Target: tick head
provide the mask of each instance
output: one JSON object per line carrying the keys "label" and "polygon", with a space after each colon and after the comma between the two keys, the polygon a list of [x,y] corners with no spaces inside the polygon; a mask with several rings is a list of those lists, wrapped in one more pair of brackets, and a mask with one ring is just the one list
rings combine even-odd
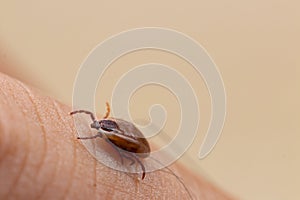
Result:
{"label": "tick head", "polygon": [[100,128],[101,128],[99,121],[96,121],[96,120],[92,123],[91,123],[90,127],[98,130]]}
{"label": "tick head", "polygon": [[119,128],[118,124],[114,121],[113,120],[103,119],[105,120],[100,120],[99,123],[101,129],[108,132],[119,132]]}

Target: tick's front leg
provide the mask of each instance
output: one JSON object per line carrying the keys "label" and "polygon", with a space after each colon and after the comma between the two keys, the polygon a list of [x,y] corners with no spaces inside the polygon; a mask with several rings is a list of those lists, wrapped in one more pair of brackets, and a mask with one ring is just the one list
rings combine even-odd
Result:
{"label": "tick's front leg", "polygon": [[73,115],[79,113],[84,113],[90,115],[90,116],[92,120],[92,121],[96,121],[96,119],[93,113],[89,111],[83,110],[75,110],[77,111],[73,111],[68,114]]}
{"label": "tick's front leg", "polygon": [[93,136],[83,137],[77,137],[77,139],[94,139],[98,137],[102,138],[102,134],[101,133],[97,133],[97,134]]}

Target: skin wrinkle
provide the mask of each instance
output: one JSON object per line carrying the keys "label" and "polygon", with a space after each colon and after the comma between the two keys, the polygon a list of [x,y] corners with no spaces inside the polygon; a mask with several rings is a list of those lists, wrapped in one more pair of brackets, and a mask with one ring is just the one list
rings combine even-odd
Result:
{"label": "skin wrinkle", "polygon": [[[4,148],[4,150],[2,154],[0,154],[0,163],[1,165],[2,159],[3,161],[5,157],[6,157],[9,150],[9,148]],[[2,105],[10,105],[10,103],[6,100],[4,99],[7,99],[8,96],[7,95],[2,89],[2,87],[0,87],[0,92],[7,98],[2,98],[0,99],[7,102]],[[1,121],[0,119],[0,128],[1,128],[0,130],[3,130],[4,125],[1,124],[4,124],[2,119]],[[2,142],[3,140],[1,138],[0,143],[1,147],[3,147],[3,142],[1,144],[1,140]],[[0,134],[3,135],[3,132]]]}
{"label": "skin wrinkle", "polygon": [[[34,100],[35,97],[34,96],[31,90],[25,85],[21,82],[17,80],[16,81],[20,87],[22,87],[27,94],[36,112],[37,118],[40,124],[44,124],[43,119],[42,121],[41,113],[40,113],[37,105]],[[46,131],[44,126],[40,126],[42,131],[43,139],[44,143],[43,148],[44,148],[42,152],[43,152],[42,160],[41,161],[37,170],[37,174],[39,172],[41,168],[44,164],[47,150],[47,144]],[[39,199],[38,197],[37,199]]]}
{"label": "skin wrinkle", "polygon": [[134,194],[136,198],[137,198],[136,194],[137,195],[139,194],[132,191],[126,189],[128,188],[122,187],[122,185],[121,185],[117,187],[112,188],[114,189],[112,190],[117,190],[119,192],[125,193],[131,196],[134,196]]}
{"label": "skin wrinkle", "polygon": [[[26,86],[25,88],[23,84],[22,87],[23,89],[27,91],[27,94],[31,100],[32,104],[34,107],[39,120],[40,124],[43,124],[42,116],[41,115],[39,111],[38,113],[38,109],[36,104],[34,100],[33,100],[33,96],[34,96],[30,90],[28,89],[26,90]],[[36,198],[42,198],[45,193],[46,193],[46,188],[47,190],[48,186],[53,180],[55,176],[57,170],[55,167],[53,171],[51,171],[52,173],[51,177],[50,175],[48,181],[42,189],[39,196]],[[44,125],[42,128],[44,130],[42,130],[45,135],[46,131]],[[40,171],[38,170],[41,169],[41,165],[43,164],[39,164],[40,168],[36,171]],[[17,181],[15,181],[16,184],[14,185],[17,185]],[[26,123],[27,126],[30,123]],[[21,110],[23,111],[24,110],[20,109]],[[45,137],[44,137],[45,139],[47,138]],[[48,148],[44,149],[47,150],[47,149]],[[44,155],[43,158],[45,157]],[[32,98],[30,98],[31,96]]]}
{"label": "skin wrinkle", "polygon": [[[70,171],[70,177],[67,183],[65,191],[63,193],[62,199],[67,199],[69,193],[72,186],[73,181],[75,172],[75,168],[77,164],[76,161],[76,151],[75,146],[77,145],[74,145],[73,148],[73,162],[72,167]],[[58,120],[63,122],[63,124],[68,125],[67,128],[71,134],[73,132],[72,129],[71,125],[67,123],[65,119],[62,114],[63,113],[61,108],[58,105],[55,100],[52,100],[53,106],[54,104],[54,109],[57,114],[57,115],[60,119]]]}
{"label": "skin wrinkle", "polygon": [[[44,199],[41,197],[45,196],[46,192],[48,187],[51,186],[51,182],[52,184],[55,179],[56,175],[58,171],[57,172],[57,167],[55,167],[53,171],[52,173],[51,171],[51,175],[50,178],[48,178],[46,186],[42,188],[41,195],[35,198],[38,199]],[[56,159],[58,160],[61,158],[59,157]]]}
{"label": "skin wrinkle", "polygon": [[[23,173],[27,163],[28,159],[29,151],[28,144],[30,144],[30,140],[31,140],[30,134],[27,134],[24,138],[25,138],[25,142],[23,142],[24,146],[22,144],[22,152],[24,156],[20,165],[18,165],[19,169],[15,177],[15,179],[5,195],[4,194],[4,199],[6,199],[8,198],[10,193],[18,186],[20,178]],[[26,124],[25,129],[26,130],[21,132],[24,134],[29,132],[29,125],[28,123],[24,123]],[[25,110],[20,109],[23,117],[20,118],[26,119],[26,117],[24,111]],[[6,98],[4,99],[9,99],[8,95],[1,89],[2,95],[3,93]],[[4,155],[8,155],[8,153],[10,148],[8,147],[6,151],[5,150]],[[5,105],[9,105],[11,104],[7,102]],[[19,107],[19,106],[17,103],[16,105]],[[4,159],[4,158],[5,157],[1,158]],[[1,159],[0,161],[1,163]]]}
{"label": "skin wrinkle", "polygon": [[[118,181],[119,176],[115,176],[114,178],[114,182],[117,183]],[[116,187],[115,187],[113,188],[112,189],[112,197],[114,193],[114,192],[116,189]],[[118,173],[120,173],[119,171]]]}
{"label": "skin wrinkle", "polygon": [[[140,182],[141,184],[147,186],[145,187],[149,187],[151,191],[155,191],[156,190],[160,187],[163,187],[164,183],[158,180],[156,180],[160,182],[159,186],[155,186],[151,184],[149,184],[146,182]],[[169,174],[176,179],[176,184],[178,183],[181,187],[181,183],[177,179],[175,175],[168,171],[164,171],[162,168],[158,173],[163,174],[163,173],[167,173]],[[138,183],[135,192],[136,190],[136,194],[138,194],[139,188],[139,186]],[[152,176],[148,173],[147,177],[148,177]],[[178,191],[176,190],[177,193],[176,192],[175,196],[177,195]],[[169,181],[173,183],[175,182]],[[186,192],[185,188],[184,191]],[[188,194],[186,195],[189,197]],[[160,176],[159,174],[158,176]],[[178,178],[180,178],[179,176]],[[191,198],[187,198],[189,199]]]}
{"label": "skin wrinkle", "polygon": [[166,169],[161,169],[161,172],[170,174],[172,176],[176,179],[176,183],[177,181],[178,183],[183,189],[187,194],[189,197],[190,199],[192,195],[193,197],[191,190],[190,192],[190,188],[189,188],[185,185],[184,181],[181,177],[177,176],[175,172],[169,167],[167,165]]}
{"label": "skin wrinkle", "polygon": [[[97,161],[85,148],[81,143],[81,142],[76,139],[73,139],[76,143],[79,159],[77,163],[77,169],[78,173],[75,174],[75,181],[79,182],[77,178],[81,175],[86,177],[84,181],[80,183],[82,187],[82,192],[76,192],[78,193],[73,192],[72,195],[75,195],[85,197],[85,195],[89,194],[94,197],[100,195],[101,198],[103,198],[103,193],[104,193],[110,188],[114,187],[116,183],[113,182],[111,178],[116,175],[115,174],[101,163]],[[92,188],[93,186],[93,163],[92,161],[96,160],[97,181],[97,186],[100,186],[96,192],[96,194],[93,193],[94,189]]]}
{"label": "skin wrinkle", "polygon": [[93,159],[93,173],[94,175],[93,180],[94,182],[93,187],[94,191],[93,189],[94,195],[95,198],[96,196],[96,192],[98,187],[97,180],[97,163],[96,159]]}
{"label": "skin wrinkle", "polygon": [[[137,186],[134,188],[134,192],[137,194],[140,194],[140,188],[138,184],[134,184]],[[135,180],[135,182],[136,182],[136,181]],[[142,184],[143,184],[143,183],[142,182]]]}
{"label": "skin wrinkle", "polygon": [[[45,185],[42,189],[42,191],[40,193],[41,195],[37,197],[37,199],[42,198],[42,195],[45,194],[46,189],[47,191],[48,186],[52,181],[54,177],[53,174],[55,174],[55,170],[57,169],[54,169],[53,173],[52,171],[52,174]],[[44,133],[46,133],[46,130],[44,126],[43,128],[45,131]],[[38,110],[36,106],[35,107],[36,112]],[[40,124],[42,124],[42,120],[40,120]],[[68,185],[67,187],[66,187],[68,191],[69,189]],[[37,112],[37,113],[40,117],[39,112]],[[38,166],[40,166],[39,169],[41,169],[41,165]],[[76,160],[73,162],[76,163]],[[42,118],[41,116],[40,119]],[[71,165],[74,166],[76,165]],[[72,182],[71,180],[70,183]],[[34,102],[33,100],[32,102]],[[28,124],[27,122],[26,124]],[[70,132],[72,132],[71,130]],[[43,157],[45,157],[44,155]],[[70,124],[69,125],[70,127]]]}
{"label": "skin wrinkle", "polygon": [[[47,132],[45,128],[41,113],[38,108],[38,103],[33,99],[35,99],[35,95],[33,93],[26,85],[21,82],[17,80],[15,81],[19,87],[20,86],[28,97],[32,106],[34,109],[38,120],[38,124],[40,125],[44,143],[43,148],[43,150],[41,150],[42,154],[40,164],[39,162],[38,167],[36,170],[37,175],[41,170],[44,165],[45,165],[45,161],[48,149],[47,146],[47,138],[46,136]],[[50,176],[50,180],[49,178],[47,184],[43,184],[43,186],[41,190],[37,195],[35,199],[41,199],[44,193],[47,188],[49,182],[51,182],[51,180],[53,177],[54,176]],[[24,112],[22,108],[20,109],[23,113]],[[24,118],[26,118],[26,116],[24,113]],[[51,172],[54,174],[55,172],[56,171]],[[26,123],[27,125],[31,123]]]}
{"label": "skin wrinkle", "polygon": [[[127,189],[127,187],[122,186],[124,185],[117,185],[114,187],[114,191],[115,190],[131,195],[133,194],[136,195],[132,197],[138,198],[135,196],[140,194],[135,191],[139,190],[136,188],[138,188],[138,184],[134,184],[137,186],[134,189],[134,191],[131,191]],[[131,177],[129,174],[125,173],[123,174],[126,175],[127,183],[130,180],[136,182],[136,177]],[[117,182],[118,181],[120,177],[118,176],[116,176],[116,181],[114,182]],[[120,173],[124,173],[122,172],[117,172]]]}
{"label": "skin wrinkle", "polygon": [[[133,178],[135,177],[129,177],[136,183],[137,183],[135,188],[134,191],[130,191],[126,190],[126,187],[122,187],[122,186],[114,188],[117,189],[115,190],[121,191],[128,194],[134,198],[137,199],[144,199],[145,197],[143,193],[141,192],[141,186],[139,185],[143,185],[143,189],[142,190],[145,190],[145,187],[148,187],[148,189],[146,190],[155,191],[160,188],[163,187],[161,183],[160,186],[161,187],[156,187],[152,184],[148,184],[147,182],[143,181],[138,182]],[[148,174],[148,178],[152,175]],[[156,197],[152,195],[151,195],[152,198]],[[150,194],[155,194],[154,192]]]}
{"label": "skin wrinkle", "polygon": [[[72,175],[72,180],[74,180],[75,175],[77,166],[78,166],[78,164],[77,159],[78,161],[77,154],[77,149],[78,145],[77,144],[77,140],[73,139],[72,141],[73,145],[72,144],[73,150],[73,164],[71,170],[72,172],[71,177]],[[69,188],[67,189],[70,190],[71,190],[72,185],[73,187],[73,182],[74,181],[72,181]],[[69,195],[69,191],[67,191],[68,193]]]}
{"label": "skin wrinkle", "polygon": [[[57,168],[57,167],[54,167],[52,172],[47,181],[47,185],[46,183],[45,185],[42,189],[40,193],[42,195],[37,196],[36,199],[44,199],[43,196],[45,196],[46,193],[48,188],[50,187],[48,186],[51,186],[54,181],[58,171]],[[59,154],[57,154],[57,157],[54,163],[56,163],[56,165],[54,166],[57,166],[57,164],[61,158]],[[43,126],[45,130],[47,129]],[[52,100],[49,101],[52,102]],[[39,112],[42,113],[42,112],[43,111]],[[47,121],[46,119],[45,121]],[[41,117],[42,119],[42,116]],[[47,152],[46,153],[47,155]]]}
{"label": "skin wrinkle", "polygon": [[[21,164],[19,166],[20,169],[19,170],[17,174],[16,173],[16,178],[13,182],[13,183],[8,191],[6,195],[4,195],[4,199],[8,199],[9,194],[18,186],[20,182],[19,181],[22,177],[22,175],[26,166],[28,160],[29,150],[28,145],[31,138],[29,135],[30,134],[26,134],[29,136],[24,138],[26,138],[26,139],[24,143],[24,147],[22,144],[22,153],[24,154],[24,158],[22,160]],[[26,127],[28,129],[23,133],[28,133],[29,129],[28,128],[28,123]]]}

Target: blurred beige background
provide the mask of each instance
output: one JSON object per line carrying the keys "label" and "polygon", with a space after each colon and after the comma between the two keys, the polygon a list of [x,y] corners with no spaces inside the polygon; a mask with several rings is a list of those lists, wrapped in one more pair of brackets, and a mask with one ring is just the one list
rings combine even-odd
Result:
{"label": "blurred beige background", "polygon": [[[10,63],[11,67],[7,72],[42,89],[47,94],[54,97],[67,104],[71,105],[72,90],[77,71],[89,52],[98,44],[114,34],[137,27],[154,26],[174,29],[190,36],[204,46],[219,68],[223,78],[227,94],[227,117],[221,138],[211,154],[203,160],[198,160],[197,154],[210,120],[210,100],[203,80],[193,72],[190,65],[172,54],[151,50],[135,52],[127,55],[114,62],[99,84],[97,93],[98,109],[99,113],[104,112],[104,101],[111,99],[111,91],[118,77],[134,66],[149,62],[156,62],[169,65],[183,73],[196,91],[201,112],[201,120],[197,138],[188,152],[182,159],[188,162],[189,167],[207,177],[221,187],[242,199],[300,199],[299,189],[300,183],[300,102],[300,38],[300,3],[296,1],[237,1],[232,0],[224,2],[192,1],[187,2],[163,1],[137,1],[109,2],[91,1],[87,3],[71,1],[19,1],[0,1],[0,50],[1,62]],[[177,129],[179,108],[174,96],[158,87],[149,86],[133,95],[130,107],[133,117],[148,119],[148,107],[154,103],[160,103],[166,106],[166,110],[176,114],[169,115],[165,131],[171,133]],[[140,102],[136,106],[132,102]]]}

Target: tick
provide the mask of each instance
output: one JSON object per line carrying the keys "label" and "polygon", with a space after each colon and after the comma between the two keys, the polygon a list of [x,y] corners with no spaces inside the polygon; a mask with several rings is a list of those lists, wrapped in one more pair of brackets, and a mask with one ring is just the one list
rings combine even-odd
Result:
{"label": "tick", "polygon": [[90,127],[97,130],[97,134],[89,137],[77,137],[77,139],[94,139],[98,137],[102,138],[112,146],[119,154],[121,158],[121,162],[123,163],[123,157],[128,159],[131,161],[131,165],[137,162],[141,166],[142,172],[142,181],[145,176],[145,167],[140,159],[148,157],[150,153],[150,147],[148,142],[143,135],[142,132],[131,123],[127,121],[121,119],[113,118],[109,117],[110,111],[110,107],[108,103],[106,103],[107,109],[105,116],[101,120],[97,120],[92,112],[84,110],[77,110],[70,113],[72,115],[79,113],[84,113],[90,115],[92,122],[90,125]]}

